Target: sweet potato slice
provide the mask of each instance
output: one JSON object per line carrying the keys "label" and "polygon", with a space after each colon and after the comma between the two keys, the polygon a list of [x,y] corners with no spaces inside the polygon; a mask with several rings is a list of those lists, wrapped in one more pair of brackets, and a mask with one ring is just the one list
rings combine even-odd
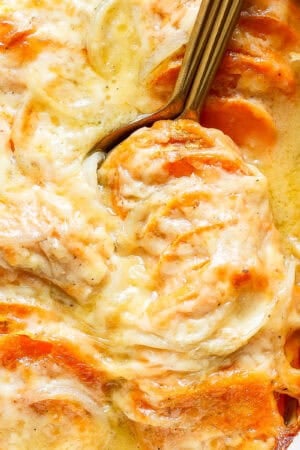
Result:
{"label": "sweet potato slice", "polygon": [[239,98],[226,98],[210,97],[206,103],[200,119],[201,124],[208,127],[218,128],[228,135],[239,145],[259,148],[263,146],[270,147],[276,142],[276,128],[271,116],[263,107],[255,103]]}

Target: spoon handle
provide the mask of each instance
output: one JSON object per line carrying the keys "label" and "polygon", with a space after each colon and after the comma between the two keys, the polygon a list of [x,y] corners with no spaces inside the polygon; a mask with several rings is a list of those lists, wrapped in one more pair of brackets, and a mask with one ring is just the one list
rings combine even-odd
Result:
{"label": "spoon handle", "polygon": [[202,58],[214,24],[217,18],[219,9],[222,2],[222,0],[202,0],[190,37],[188,41],[179,75],[175,86],[173,94],[169,103],[175,102],[175,103],[179,101],[182,104],[180,113],[181,112],[185,103],[195,77],[197,73],[197,70]]}
{"label": "spoon handle", "polygon": [[104,151],[110,150],[133,132],[144,126],[150,126],[156,121],[181,117],[198,120],[200,110],[230,36],[232,32],[244,0],[202,0],[198,14],[186,50],[184,59],[174,91],[170,101],[163,107],[154,113],[141,115],[134,120],[115,129],[105,136],[90,150],[89,154],[99,150]]}
{"label": "spoon handle", "polygon": [[197,72],[195,76],[185,104],[184,109],[180,117],[198,120],[200,112],[211,84],[213,80],[227,45],[228,41],[231,36],[242,7],[243,0],[222,0],[216,19],[212,28],[203,53],[197,68]]}

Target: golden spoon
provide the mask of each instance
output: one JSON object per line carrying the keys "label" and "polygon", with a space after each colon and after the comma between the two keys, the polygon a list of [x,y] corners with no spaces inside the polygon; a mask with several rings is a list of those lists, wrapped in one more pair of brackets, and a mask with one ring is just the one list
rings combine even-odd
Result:
{"label": "golden spoon", "polygon": [[135,120],[112,131],[97,143],[90,152],[110,150],[136,130],[144,126],[151,126],[155,121],[178,118],[185,118],[197,120],[208,90],[211,84],[239,15],[243,0],[202,0],[201,5],[186,50],[179,76],[171,99],[167,105],[153,113],[138,116]]}

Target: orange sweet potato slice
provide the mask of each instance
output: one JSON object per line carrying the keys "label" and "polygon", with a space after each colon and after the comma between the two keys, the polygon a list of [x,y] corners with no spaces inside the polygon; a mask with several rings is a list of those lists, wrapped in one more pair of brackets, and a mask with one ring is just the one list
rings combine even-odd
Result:
{"label": "orange sweet potato slice", "polygon": [[10,370],[14,370],[24,359],[32,361],[46,360],[51,361],[78,377],[80,381],[91,386],[95,389],[99,388],[101,384],[102,376],[99,371],[91,366],[83,357],[77,349],[66,343],[58,343],[33,339],[25,335],[9,335],[1,337],[0,344],[0,362],[3,367]]}
{"label": "orange sweet potato slice", "polygon": [[295,89],[295,79],[294,74],[290,66],[278,57],[273,54],[260,55],[256,57],[232,51],[228,51],[225,55],[219,72],[221,80],[219,81],[217,77],[213,87],[213,91],[217,83],[219,85],[217,90],[221,93],[226,90],[226,77],[230,82],[236,74],[238,77],[236,81],[246,72],[248,76],[251,75],[252,83],[251,89],[256,85],[256,77],[259,76],[263,77],[264,81],[265,89],[278,89],[287,94],[292,93]]}
{"label": "orange sweet potato slice", "polygon": [[[174,427],[155,427],[139,423],[133,425],[135,429],[142,449],[153,450],[159,448],[178,446],[183,449],[191,439],[201,442],[202,429],[219,429],[228,436],[237,431],[243,432],[243,445],[237,448],[248,448],[247,443],[251,445],[254,440],[265,442],[266,436],[271,437],[282,435],[281,443],[288,433],[289,428],[284,426],[283,420],[278,410],[271,383],[260,373],[245,374],[230,372],[218,376],[212,375],[204,382],[196,386],[176,390],[172,389],[165,401],[161,401],[156,412],[162,416],[167,415],[172,416],[172,411],[176,411],[176,417],[181,416],[183,421],[189,418],[193,421],[193,430],[186,430],[185,426],[180,426],[180,420]],[[151,409],[149,405],[136,395],[137,407],[142,405],[146,408]],[[223,442],[223,435],[220,439],[220,446]],[[218,444],[215,439],[214,444]],[[286,447],[277,447],[282,449]]]}
{"label": "orange sweet potato slice", "polygon": [[234,98],[226,98],[210,97],[206,103],[202,113],[200,121],[202,125],[222,130],[225,134],[229,135],[237,144],[242,146],[257,147],[263,146],[270,147],[275,144],[277,135],[275,125],[270,115],[262,106],[238,97]]}
{"label": "orange sweet potato slice", "polygon": [[299,37],[294,29],[293,29],[284,21],[278,19],[278,18],[264,13],[260,14],[249,14],[246,12],[242,12],[240,20],[238,24],[249,31],[254,35],[265,39],[266,35],[272,36],[279,42],[281,47],[284,46],[288,46],[294,44],[299,41]]}

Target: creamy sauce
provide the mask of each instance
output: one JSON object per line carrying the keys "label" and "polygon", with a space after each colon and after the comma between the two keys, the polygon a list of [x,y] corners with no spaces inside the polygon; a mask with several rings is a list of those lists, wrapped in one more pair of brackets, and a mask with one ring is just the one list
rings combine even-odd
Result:
{"label": "creamy sauce", "polygon": [[[245,164],[231,140],[216,130],[203,130],[195,123],[186,124],[168,140],[168,130],[157,128],[156,141],[153,130],[142,131],[141,150],[134,144],[130,150],[107,159],[96,173],[101,154],[86,157],[91,147],[109,130],[143,112],[155,109],[162,103],[147,86],[147,76],[166,58],[186,42],[200,1],[189,1],[119,0],[5,0],[0,6],[0,178],[1,184],[0,219],[0,304],[1,312],[0,354],[4,369],[0,368],[0,392],[7,418],[0,418],[0,448],[11,450],[30,448],[58,450],[138,450],[132,424],[153,423],[159,437],[182,413],[183,429],[190,429],[195,417],[168,402],[186,389],[226,363],[250,372],[258,367],[271,381],[279,355],[284,361],[277,366],[285,371],[283,349],[273,346],[274,333],[284,332],[289,323],[282,321],[291,299],[294,265],[282,254],[270,212],[266,179],[256,168]],[[286,111],[286,99],[271,106],[280,132],[278,144],[272,152],[256,155],[247,152],[247,157],[267,174],[276,224],[285,238],[287,248],[296,254],[299,236],[299,145],[298,122],[300,102],[291,102]],[[199,448],[200,438],[205,449],[207,439],[220,439],[215,425],[209,438],[205,429],[191,437],[182,436],[182,445],[171,440],[162,448]],[[235,436],[236,426],[233,420],[232,441],[235,447],[243,437]],[[194,128],[195,140],[185,145]],[[185,154],[187,149],[195,151],[191,160]],[[112,191],[116,191],[115,202],[111,201]],[[150,439],[151,450],[155,444],[155,437]],[[36,424],[41,436],[35,437]],[[194,401],[191,391],[187,403]],[[209,397],[204,410],[210,407]]]}
{"label": "creamy sauce", "polygon": [[283,235],[288,249],[298,258],[300,258],[300,130],[299,126],[300,116],[300,96],[286,106],[286,102],[280,102],[273,104],[273,112],[276,123],[280,130],[278,142],[275,148],[266,157],[262,159],[260,166],[266,175],[268,179],[270,191],[270,196],[276,225]]}

